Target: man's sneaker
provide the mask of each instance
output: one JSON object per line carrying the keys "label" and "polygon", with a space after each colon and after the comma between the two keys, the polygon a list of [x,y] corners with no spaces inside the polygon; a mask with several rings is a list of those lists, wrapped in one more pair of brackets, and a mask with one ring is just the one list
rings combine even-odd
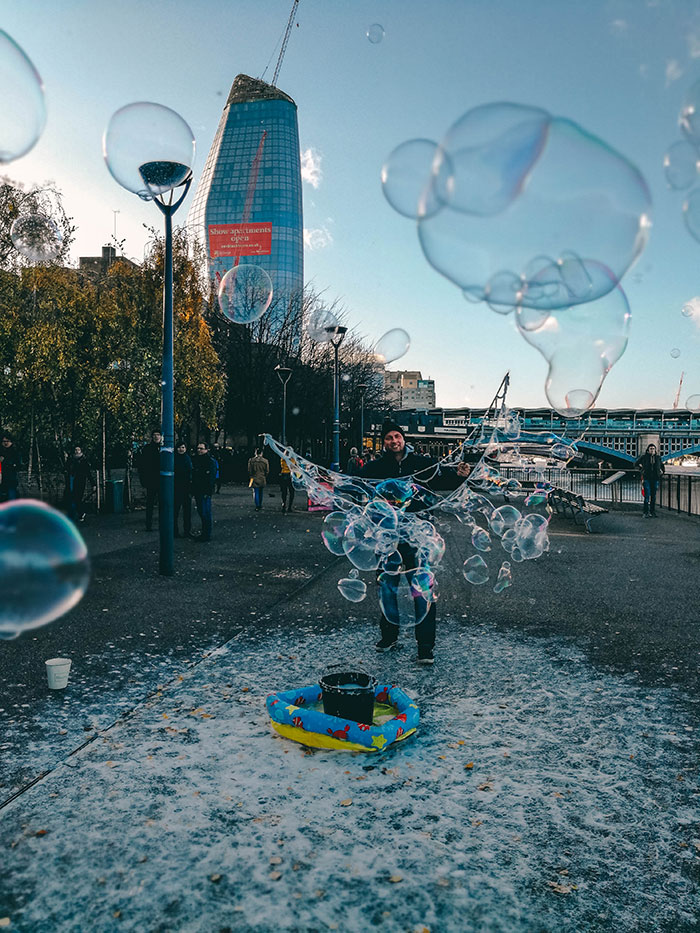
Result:
{"label": "man's sneaker", "polygon": [[418,663],[422,665],[432,665],[434,662],[434,658],[433,649],[427,646],[419,645],[418,648]]}
{"label": "man's sneaker", "polygon": [[390,637],[382,637],[382,639],[376,643],[375,647],[378,653],[385,653],[398,647],[398,638],[389,636]]}

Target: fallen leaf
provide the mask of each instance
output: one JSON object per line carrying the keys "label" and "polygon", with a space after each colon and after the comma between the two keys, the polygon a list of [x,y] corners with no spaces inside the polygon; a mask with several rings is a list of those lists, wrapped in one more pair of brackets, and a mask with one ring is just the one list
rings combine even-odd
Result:
{"label": "fallen leaf", "polygon": [[493,785],[489,782],[487,781],[478,786],[478,790],[481,791],[493,791]]}
{"label": "fallen leaf", "polygon": [[399,883],[403,881],[403,877],[402,876],[397,874],[398,875],[394,875],[390,876],[389,881],[392,883]]}
{"label": "fallen leaf", "polygon": [[214,874],[210,876],[209,875],[209,880],[214,883],[219,883],[223,875],[219,874]]}
{"label": "fallen leaf", "polygon": [[474,768],[474,764],[473,762],[469,762],[464,766],[465,770],[471,770]]}
{"label": "fallen leaf", "polygon": [[570,885],[564,885],[557,882],[547,881],[546,884],[555,892],[559,894],[566,894],[570,893],[574,888]]}
{"label": "fallen leaf", "polygon": [[270,864],[277,865],[281,864],[284,860],[279,856],[274,856],[270,858]]}
{"label": "fallen leaf", "polygon": [[47,830],[43,829],[36,831],[35,835],[38,836],[43,836],[47,834]]}
{"label": "fallen leaf", "polygon": [[269,874],[270,881],[271,880],[276,881],[282,878],[282,873],[278,871],[274,871]]}
{"label": "fallen leaf", "polygon": [[0,918],[0,927],[9,927],[11,922],[9,917],[2,917],[4,918]]}
{"label": "fallen leaf", "polygon": [[120,918],[121,914],[121,910],[117,910],[113,912],[113,917],[116,919]]}
{"label": "fallen leaf", "polygon": [[352,799],[348,798],[341,801],[340,802],[340,806],[347,807],[348,807],[352,805]]}

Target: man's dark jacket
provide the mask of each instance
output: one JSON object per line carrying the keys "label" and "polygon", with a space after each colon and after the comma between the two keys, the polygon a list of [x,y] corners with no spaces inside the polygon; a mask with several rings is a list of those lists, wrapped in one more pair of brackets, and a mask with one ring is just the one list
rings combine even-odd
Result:
{"label": "man's dark jacket", "polygon": [[142,485],[147,488],[158,488],[160,480],[160,446],[154,442],[150,442],[141,449],[137,464],[139,479]]}
{"label": "man's dark jacket", "polygon": [[2,473],[1,483],[3,487],[16,487],[18,482],[18,473],[21,461],[19,452],[13,443],[9,448],[0,447],[0,457],[2,457],[2,462],[0,466]]}
{"label": "man's dark jacket", "polygon": [[192,461],[187,453],[181,454],[175,452],[174,459],[174,487],[176,496],[185,497],[190,494],[191,490],[193,467]]}
{"label": "man's dark jacket", "polygon": [[193,463],[192,478],[192,492],[195,497],[200,496],[212,496],[214,492],[216,476],[218,467],[216,460],[208,454],[198,454],[194,459]]}
{"label": "man's dark jacket", "polygon": [[649,453],[645,453],[637,460],[635,465],[641,469],[643,481],[658,482],[665,469],[662,460],[658,454],[652,457]]}

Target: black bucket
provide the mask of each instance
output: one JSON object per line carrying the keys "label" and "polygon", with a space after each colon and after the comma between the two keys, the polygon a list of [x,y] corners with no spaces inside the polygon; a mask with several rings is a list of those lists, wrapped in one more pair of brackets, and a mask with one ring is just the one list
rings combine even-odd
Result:
{"label": "black bucket", "polygon": [[376,678],[364,671],[353,671],[342,670],[324,675],[319,682],[321,688],[324,713],[344,719],[371,725],[373,720],[375,689],[377,683]]}

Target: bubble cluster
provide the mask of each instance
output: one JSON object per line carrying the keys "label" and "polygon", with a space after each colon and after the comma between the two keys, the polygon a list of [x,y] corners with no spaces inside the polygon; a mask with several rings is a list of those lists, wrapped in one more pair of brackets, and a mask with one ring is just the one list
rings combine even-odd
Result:
{"label": "bubble cluster", "polygon": [[[396,625],[414,627],[427,617],[439,596],[437,576],[447,548],[439,529],[445,518],[455,518],[466,534],[465,542],[475,552],[464,561],[463,574],[469,584],[480,585],[495,579],[493,590],[498,593],[512,584],[511,564],[539,558],[549,549],[547,516],[534,511],[524,512],[510,502],[496,506],[494,496],[525,500],[524,506],[546,505],[550,485],[539,479],[534,493],[526,494],[518,480],[505,478],[500,472],[498,456],[507,452],[511,462],[518,458],[519,440],[532,440],[531,435],[523,435],[517,413],[504,409],[496,418],[490,434],[466,439],[462,445],[441,461],[430,465],[414,475],[383,479],[345,476],[310,462],[266,435],[266,442],[274,452],[289,463],[295,485],[305,488],[312,502],[328,510],[321,529],[322,540],[330,553],[347,558],[352,570],[338,581],[338,592],[353,603],[366,599],[369,583],[361,579],[361,573],[371,574],[370,584],[377,584],[377,597],[384,617]],[[473,441],[483,453],[466,482],[455,481],[454,472]],[[575,443],[548,432],[544,440],[549,450],[558,446],[568,459],[575,453]],[[451,492],[432,489],[452,471],[454,476],[445,483]],[[508,559],[499,564],[504,551]]]}
{"label": "bubble cluster", "polygon": [[[605,376],[626,346],[626,334],[617,355],[604,346],[599,353],[597,328],[610,329],[601,319],[609,311],[614,329],[619,321],[613,306],[592,307],[611,293],[622,294],[619,281],[646,245],[650,228],[650,195],[644,178],[629,160],[573,121],[553,116],[543,109],[511,103],[496,103],[473,108],[452,125],[439,143],[424,139],[408,140],[393,151],[382,168],[382,187],[388,202],[402,215],[416,219],[420,244],[429,264],[459,287],[469,302],[485,302],[499,315],[517,311],[519,333],[538,332],[555,316],[555,330],[560,333],[561,352],[556,353],[546,338],[549,367],[546,390],[550,403],[564,413],[577,414],[594,404]],[[572,315],[579,308],[578,322],[570,329],[556,319]],[[580,333],[590,305],[592,323],[585,334]]]}
{"label": "bubble cluster", "polygon": [[36,263],[52,261],[59,255],[63,244],[63,236],[57,224],[49,217],[41,213],[21,215],[13,222],[10,229],[10,233],[13,245],[21,254],[31,261]]}
{"label": "bubble cluster", "polygon": [[73,524],[59,512],[43,503],[31,500],[16,500],[0,506],[0,638],[14,638],[22,632],[48,624],[66,613],[78,603],[86,591],[90,573],[87,549],[81,536]]}
{"label": "bubble cluster", "polygon": [[44,89],[41,77],[26,54],[6,32],[0,29],[0,85],[3,89],[3,105],[0,111],[0,164],[7,164],[24,155],[33,148],[42,133],[46,119]]}
{"label": "bubble cluster", "polygon": [[242,324],[249,324],[259,319],[267,310],[272,300],[273,294],[272,282],[267,272],[258,266],[241,263],[228,270],[221,280],[218,290],[219,305],[223,314],[229,321]]}

